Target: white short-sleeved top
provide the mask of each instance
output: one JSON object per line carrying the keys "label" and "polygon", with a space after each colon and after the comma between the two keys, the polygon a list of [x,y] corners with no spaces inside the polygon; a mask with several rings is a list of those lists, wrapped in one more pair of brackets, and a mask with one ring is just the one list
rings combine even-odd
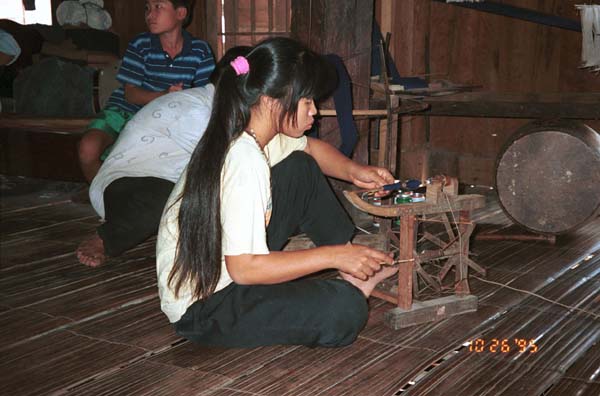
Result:
{"label": "white short-sleeved top", "polygon": [[[221,205],[222,239],[221,274],[215,292],[227,287],[232,281],[225,264],[225,256],[248,254],[268,254],[266,230],[272,210],[270,168],[285,158],[294,151],[306,149],[307,137],[292,138],[282,134],[276,135],[265,148],[266,159],[253,137],[243,132],[231,145],[226,157],[221,174]],[[180,290],[177,298],[174,291],[168,284],[168,278],[173,268],[178,237],[178,218],[180,203],[179,198],[185,184],[186,172],[184,172],[171,193],[160,223],[157,242],[157,276],[161,308],[172,323],[177,322],[194,301],[191,285],[184,285]]]}

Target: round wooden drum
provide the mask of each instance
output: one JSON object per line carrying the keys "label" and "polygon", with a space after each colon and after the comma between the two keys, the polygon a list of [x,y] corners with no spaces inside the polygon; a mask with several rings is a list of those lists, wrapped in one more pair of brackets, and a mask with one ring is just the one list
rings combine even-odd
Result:
{"label": "round wooden drum", "polygon": [[495,184],[501,206],[507,215],[516,223],[530,230],[538,233],[557,234],[564,233],[577,228],[600,213],[600,135],[589,127],[578,122],[561,120],[531,123],[521,128],[512,136],[499,154],[496,165]]}

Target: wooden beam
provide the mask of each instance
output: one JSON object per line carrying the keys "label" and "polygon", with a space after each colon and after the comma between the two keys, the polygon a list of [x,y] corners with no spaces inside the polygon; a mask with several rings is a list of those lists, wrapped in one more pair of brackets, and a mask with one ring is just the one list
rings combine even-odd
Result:
{"label": "wooden beam", "polygon": [[365,201],[361,197],[362,193],[360,189],[357,191],[343,191],[344,196],[357,208],[363,211],[376,216],[381,217],[395,218],[400,216],[436,214],[442,212],[450,212],[460,210],[472,210],[485,207],[485,196],[476,194],[465,194],[454,197],[447,197],[447,200],[443,200],[439,203],[419,202],[411,203],[407,203],[400,205],[386,205],[376,206]]}
{"label": "wooden beam", "polygon": [[[379,117],[383,117],[387,116],[387,110],[377,110],[362,109],[358,110],[353,110],[352,113],[353,116],[366,116]],[[318,115],[324,117],[337,116],[336,110],[332,109],[322,109],[324,110],[319,110]]]}
{"label": "wooden beam", "polygon": [[[551,14],[540,12],[532,9],[522,8],[488,0],[484,2],[453,2],[448,4],[456,6],[467,8],[490,13],[544,25],[568,30],[577,32],[581,32],[581,25],[580,21]],[[446,0],[433,0],[439,2],[446,2]]]}
{"label": "wooden beam", "polygon": [[471,92],[438,97],[427,97],[422,100],[431,106],[429,110],[415,115],[438,116],[478,117],[513,118],[555,118],[578,119],[600,119],[600,92],[574,93],[507,93]]}
{"label": "wooden beam", "polygon": [[[396,118],[398,114],[410,114],[426,110],[429,106],[425,103],[413,102],[399,104],[397,95],[394,98],[393,107],[391,110],[393,122],[397,122]],[[356,109],[352,111],[352,116],[364,116],[374,118],[386,118],[388,115],[388,110],[382,109]],[[337,116],[337,111],[333,109],[320,109],[318,114],[323,117]]]}
{"label": "wooden beam", "polygon": [[93,118],[57,118],[31,117],[7,115],[2,115],[0,118],[0,132],[4,133],[8,130],[12,129],[17,130],[43,131],[58,134],[71,134],[82,135],[86,130],[86,128]]}
{"label": "wooden beam", "polygon": [[477,296],[473,295],[458,296],[454,295],[426,301],[415,301],[410,309],[404,309],[397,307],[384,313],[384,320],[387,325],[395,330],[420,324],[440,320],[463,313],[474,312],[477,310]]}

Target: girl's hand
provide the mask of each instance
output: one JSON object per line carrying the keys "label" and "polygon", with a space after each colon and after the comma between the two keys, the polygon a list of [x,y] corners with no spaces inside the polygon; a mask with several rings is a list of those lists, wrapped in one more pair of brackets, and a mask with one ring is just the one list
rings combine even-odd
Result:
{"label": "girl's hand", "polygon": [[393,258],[385,253],[369,247],[361,245],[353,245],[349,242],[345,245],[341,245],[334,247],[333,267],[358,279],[366,280],[379,270],[383,264],[393,264]]}
{"label": "girl's hand", "polygon": [[385,185],[394,183],[394,178],[387,169],[373,166],[355,164],[350,173],[350,178],[353,183],[360,188],[371,189],[380,188]]}

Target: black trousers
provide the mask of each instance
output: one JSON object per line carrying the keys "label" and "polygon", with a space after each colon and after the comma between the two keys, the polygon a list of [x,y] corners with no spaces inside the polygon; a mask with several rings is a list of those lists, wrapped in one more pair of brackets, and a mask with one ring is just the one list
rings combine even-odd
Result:
{"label": "black trousers", "polygon": [[[268,345],[286,344],[330,347],[347,345],[353,342],[365,324],[368,316],[366,300],[360,290],[344,280],[302,279],[273,285],[238,285],[233,283],[204,300],[193,303],[175,325],[176,332],[183,337],[202,345],[228,347],[254,347]],[[302,152],[295,152],[272,169],[272,184],[273,212],[267,231],[269,250],[280,250],[290,236],[298,230],[307,233],[317,245],[343,244],[350,240],[354,231],[354,226],[341,206],[313,158]]]}
{"label": "black trousers", "polygon": [[105,190],[104,194],[105,216],[105,223],[98,227],[97,231],[104,244],[105,252],[108,256],[117,256],[139,244],[157,233],[163,209],[175,184],[163,179],[151,177],[126,177],[115,180]]}

